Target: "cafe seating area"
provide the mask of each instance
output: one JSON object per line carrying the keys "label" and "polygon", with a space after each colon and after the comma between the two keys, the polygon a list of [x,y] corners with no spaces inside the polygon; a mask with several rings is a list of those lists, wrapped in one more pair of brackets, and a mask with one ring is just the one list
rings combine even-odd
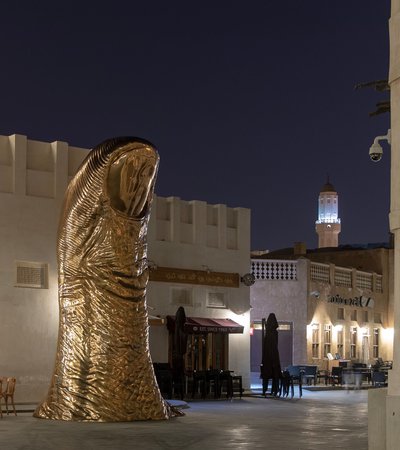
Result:
{"label": "cafe seating area", "polygon": [[3,418],[3,407],[2,403],[4,400],[7,415],[10,413],[8,408],[9,404],[12,406],[14,414],[17,415],[15,406],[14,401],[14,396],[16,381],[16,377],[0,377],[0,418]]}
{"label": "cafe seating area", "polygon": [[233,371],[227,370],[209,369],[211,370],[199,371],[195,370],[186,374],[187,384],[187,394],[191,399],[200,398],[204,399],[209,398],[220,399],[222,398],[231,399],[237,394],[241,399],[243,393],[242,380],[241,376],[233,373]]}
{"label": "cafe seating area", "polygon": [[[343,361],[329,369],[321,369],[316,365],[292,365],[285,367],[282,373],[280,392],[280,396],[285,397],[289,396],[294,397],[294,386],[298,386],[299,397],[303,396],[303,389],[316,390],[337,388],[344,389],[378,388],[387,386],[388,382],[388,372],[391,368],[391,362],[381,362],[377,361],[375,365],[371,366],[364,363]],[[267,395],[268,386],[263,382],[263,395]]]}
{"label": "cafe seating area", "polygon": [[172,399],[178,397],[182,399],[220,399],[222,398],[231,399],[235,396],[241,398],[243,393],[242,376],[232,372],[234,371],[215,369],[186,371],[182,377],[177,377],[168,363],[153,363],[155,373],[161,393],[165,398]]}
{"label": "cafe seating area", "polygon": [[388,372],[392,367],[392,361],[387,361],[385,362],[377,360],[374,365],[369,365],[365,363],[345,361],[339,361],[337,365],[331,367],[330,370],[322,369],[317,370],[317,380],[318,384],[322,384],[328,387],[353,388],[386,387],[388,382]]}
{"label": "cafe seating area", "polygon": [[364,386],[371,387],[382,387],[387,386],[388,372],[389,369],[384,370],[379,368],[369,367],[365,364],[352,364],[354,365],[343,367],[341,366],[332,368],[332,371],[329,378],[330,384],[339,386],[360,388]]}

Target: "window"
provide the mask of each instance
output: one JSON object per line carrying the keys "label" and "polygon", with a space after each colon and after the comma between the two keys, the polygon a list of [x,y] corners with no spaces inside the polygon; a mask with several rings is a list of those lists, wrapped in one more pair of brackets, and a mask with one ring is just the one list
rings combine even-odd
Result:
{"label": "window", "polygon": [[379,358],[379,347],[380,333],[380,329],[378,328],[374,328],[373,333],[373,357],[375,358]]}
{"label": "window", "polygon": [[362,360],[366,362],[370,359],[369,339],[369,328],[365,327],[361,328],[362,337],[361,356]]}
{"label": "window", "polygon": [[363,315],[363,322],[366,323],[369,321],[369,316],[368,311],[362,311]]}
{"label": "window", "polygon": [[344,334],[343,325],[342,327],[341,325],[337,327],[337,352],[341,359],[342,358],[344,357]]}
{"label": "window", "polygon": [[319,358],[319,324],[312,324],[312,358]]}
{"label": "window", "polygon": [[352,310],[351,315],[351,320],[353,321],[357,321],[357,310]]}
{"label": "window", "polygon": [[16,273],[15,286],[18,287],[48,289],[48,264],[44,263],[31,262],[25,261],[16,261]]}
{"label": "window", "polygon": [[225,302],[224,293],[220,292],[208,292],[207,297],[207,307],[212,308],[226,308]]}
{"label": "window", "polygon": [[174,305],[192,306],[193,302],[192,295],[192,290],[187,288],[175,287],[171,287],[171,304]]}
{"label": "window", "polygon": [[324,357],[327,358],[328,353],[331,353],[331,325],[325,325],[324,328]]}
{"label": "window", "polygon": [[337,311],[337,319],[340,320],[344,320],[344,308],[338,308]]}
{"label": "window", "polygon": [[355,359],[357,356],[357,327],[353,326],[354,327],[350,327],[350,357],[351,359]]}
{"label": "window", "polygon": [[374,313],[374,323],[380,323],[378,324],[382,323],[381,314],[382,313]]}

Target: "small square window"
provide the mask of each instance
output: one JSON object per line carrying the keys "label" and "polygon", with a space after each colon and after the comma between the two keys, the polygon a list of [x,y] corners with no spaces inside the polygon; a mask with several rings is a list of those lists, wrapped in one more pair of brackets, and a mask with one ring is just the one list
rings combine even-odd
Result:
{"label": "small square window", "polygon": [[214,308],[226,308],[225,301],[225,297],[223,292],[209,292],[207,296],[207,307]]}
{"label": "small square window", "polygon": [[171,287],[171,304],[174,305],[192,306],[193,302],[192,294],[192,290],[190,289],[178,287]]}
{"label": "small square window", "polygon": [[16,268],[15,287],[35,288],[44,289],[48,288],[48,263],[42,263],[23,261],[16,261]]}
{"label": "small square window", "polygon": [[381,313],[374,313],[374,323],[378,323],[378,324],[382,323]]}

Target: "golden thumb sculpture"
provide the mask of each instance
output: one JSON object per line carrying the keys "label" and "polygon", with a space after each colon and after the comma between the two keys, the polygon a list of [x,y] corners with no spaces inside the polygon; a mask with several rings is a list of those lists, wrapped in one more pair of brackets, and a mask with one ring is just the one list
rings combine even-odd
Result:
{"label": "golden thumb sculpture", "polygon": [[150,143],[140,138],[112,138],[93,149],[83,163],[67,189],[58,232],[57,253],[59,269],[59,338],[54,373],[46,400],[36,408],[34,416],[40,418],[83,421],[126,421],[169,418],[173,413],[161,396],[154,373],[148,345],[148,318],[146,304],[146,288],[148,279],[146,235],[159,159],[157,152]]}

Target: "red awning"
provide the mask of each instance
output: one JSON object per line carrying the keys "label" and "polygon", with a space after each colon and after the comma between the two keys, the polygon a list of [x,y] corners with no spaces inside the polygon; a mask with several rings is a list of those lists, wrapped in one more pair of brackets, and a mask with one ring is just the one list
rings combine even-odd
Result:
{"label": "red awning", "polygon": [[[230,319],[224,319],[191,317],[187,317],[184,326],[184,332],[191,334],[216,333],[243,333],[244,327],[236,322]],[[173,331],[175,321],[173,316],[167,316],[167,325],[169,330]]]}

